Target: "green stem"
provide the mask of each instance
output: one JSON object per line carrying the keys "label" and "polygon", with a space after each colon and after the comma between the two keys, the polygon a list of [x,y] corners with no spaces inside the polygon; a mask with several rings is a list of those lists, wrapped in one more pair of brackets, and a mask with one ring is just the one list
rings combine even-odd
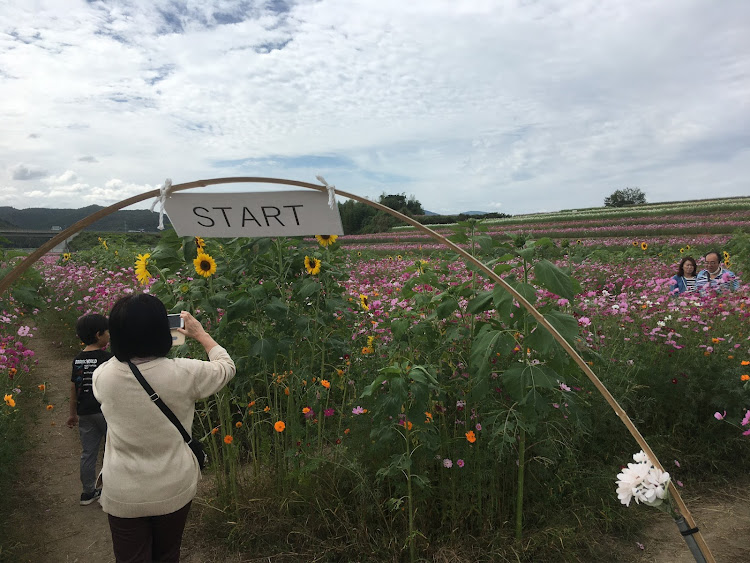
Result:
{"label": "green stem", "polygon": [[[407,487],[408,509],[408,522],[409,540],[410,562],[413,563],[416,561],[416,539],[414,533],[414,516],[413,505],[412,482],[411,463],[409,463],[407,467]],[[411,457],[408,423],[404,423],[407,459]]]}
{"label": "green stem", "polygon": [[519,437],[519,455],[518,460],[519,464],[518,468],[515,525],[515,535],[516,541],[520,543],[522,536],[523,493],[525,466],[525,444],[526,438],[524,429],[521,429]]}

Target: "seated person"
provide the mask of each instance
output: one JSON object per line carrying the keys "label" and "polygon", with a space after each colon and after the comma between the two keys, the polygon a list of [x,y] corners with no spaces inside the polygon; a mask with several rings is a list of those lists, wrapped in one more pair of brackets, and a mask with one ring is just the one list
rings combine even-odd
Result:
{"label": "seated person", "polygon": [[696,285],[698,290],[703,294],[710,288],[719,293],[728,290],[736,290],[739,286],[739,282],[734,273],[724,267],[720,259],[721,254],[717,251],[711,251],[705,257],[707,268],[698,273],[696,280]]}
{"label": "seated person", "polygon": [[696,281],[697,265],[695,260],[693,257],[687,256],[681,260],[676,275],[672,277],[672,293],[694,292],[696,289]]}

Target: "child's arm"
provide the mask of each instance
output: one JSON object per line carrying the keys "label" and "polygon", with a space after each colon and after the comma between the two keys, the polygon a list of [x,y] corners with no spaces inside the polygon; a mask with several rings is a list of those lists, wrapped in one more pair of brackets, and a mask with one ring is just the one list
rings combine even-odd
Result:
{"label": "child's arm", "polygon": [[69,417],[66,423],[69,428],[72,428],[78,424],[77,405],[77,393],[75,383],[71,383],[71,388],[69,406]]}

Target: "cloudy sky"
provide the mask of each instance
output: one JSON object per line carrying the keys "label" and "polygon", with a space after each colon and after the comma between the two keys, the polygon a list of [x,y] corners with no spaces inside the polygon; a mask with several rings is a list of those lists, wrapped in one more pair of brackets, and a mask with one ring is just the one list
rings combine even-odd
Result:
{"label": "cloudy sky", "polygon": [[[177,183],[206,178],[246,175],[278,177],[314,182],[317,173],[342,190],[375,199],[383,192],[413,194],[430,211],[447,213],[474,210],[520,213],[598,206],[615,188],[640,187],[651,202],[749,194],[750,163],[750,2],[746,0],[229,0],[0,0],[0,206],[69,208],[110,204],[157,187],[168,177]],[[263,190],[254,184],[236,189]]]}

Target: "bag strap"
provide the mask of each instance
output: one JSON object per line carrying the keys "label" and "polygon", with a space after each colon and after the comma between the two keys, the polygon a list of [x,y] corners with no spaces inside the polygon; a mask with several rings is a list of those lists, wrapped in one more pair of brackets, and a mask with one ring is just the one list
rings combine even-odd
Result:
{"label": "bag strap", "polygon": [[172,423],[180,432],[185,442],[189,445],[193,440],[192,436],[188,434],[179,420],[148,383],[134,364],[128,360],[128,364],[131,370],[141,385],[149,395],[149,397],[159,408]]}

